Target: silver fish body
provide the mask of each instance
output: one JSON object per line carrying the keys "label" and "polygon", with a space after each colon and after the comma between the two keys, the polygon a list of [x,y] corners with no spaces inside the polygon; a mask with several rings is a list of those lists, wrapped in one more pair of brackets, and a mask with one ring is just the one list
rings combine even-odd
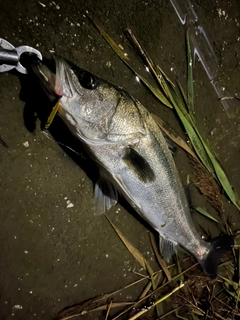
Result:
{"label": "silver fish body", "polygon": [[160,252],[168,260],[175,251],[178,244],[195,256],[207,274],[214,277],[216,273],[218,261],[214,261],[214,252],[221,247],[218,242],[211,244],[201,239],[194,226],[185,194],[171,153],[161,131],[147,110],[135,99],[126,92],[105,81],[94,76],[90,73],[69,64],[62,58],[56,58],[56,75],[52,74],[46,67],[39,62],[33,69],[40,79],[47,91],[60,96],[60,107],[58,111],[61,117],[70,130],[82,143],[89,154],[95,161],[99,169],[100,177],[95,187],[95,214],[103,213],[117,203],[119,193],[124,196],[136,211],[160,234]]}

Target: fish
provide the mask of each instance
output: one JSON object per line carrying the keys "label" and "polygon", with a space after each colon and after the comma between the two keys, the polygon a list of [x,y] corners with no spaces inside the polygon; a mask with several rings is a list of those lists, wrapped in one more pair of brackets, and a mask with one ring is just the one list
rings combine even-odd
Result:
{"label": "fish", "polygon": [[210,242],[205,241],[197,232],[192,219],[188,202],[171,152],[162,132],[147,109],[136,99],[127,92],[58,56],[55,59],[55,70],[51,71],[49,67],[37,58],[30,65],[32,73],[36,76],[52,101],[58,99],[58,113],[71,132],[81,143],[83,147],[99,169],[99,177],[94,189],[94,214],[103,214],[118,202],[119,195],[125,198],[134,209],[159,235],[159,249],[162,256],[168,261],[180,246],[192,254],[197,260],[206,274],[212,278],[216,277],[219,262],[224,251],[232,247],[234,243],[233,237],[226,235],[221,236]]}

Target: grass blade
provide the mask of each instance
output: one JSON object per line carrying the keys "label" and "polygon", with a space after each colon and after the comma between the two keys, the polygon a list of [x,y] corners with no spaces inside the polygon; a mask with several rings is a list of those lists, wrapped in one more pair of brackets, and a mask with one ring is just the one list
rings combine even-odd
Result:
{"label": "grass blade", "polygon": [[229,181],[226,174],[218,161],[215,156],[206,143],[202,140],[204,147],[209,157],[214,168],[215,173],[219,181],[229,198],[236,207],[240,210],[240,207],[237,201],[235,194]]}
{"label": "grass blade", "polygon": [[195,209],[204,216],[217,223],[219,224],[221,223],[206,211],[204,209],[200,207],[196,207]]}
{"label": "grass blade", "polygon": [[162,79],[161,81],[162,85],[168,96],[170,101],[178,115],[186,131],[194,149],[205,167],[207,168],[209,172],[214,173],[212,165],[208,155],[207,152],[206,152],[198,131],[196,131],[196,127],[195,122],[191,119],[190,115],[186,112],[185,106],[185,102],[180,98],[176,90],[164,75],[161,71],[160,67],[157,71],[161,72]]}
{"label": "grass blade", "polygon": [[239,288],[238,282],[237,284],[235,281],[234,281],[227,278],[223,276],[220,276],[219,274],[219,278],[223,279],[229,287],[229,285],[231,286],[235,289],[233,290],[238,290]]}
{"label": "grass blade", "polygon": [[141,253],[129,242],[116,226],[106,217],[109,222],[117,234],[129,251],[133,256],[146,271],[147,271],[147,267],[148,263]]}
{"label": "grass blade", "polygon": [[[143,59],[147,64],[164,93],[164,94],[156,87],[152,86],[148,81],[132,68],[129,62],[130,60],[124,52],[108,34],[89,17],[89,19],[104,38],[106,41],[122,60],[144,84],[162,103],[171,108],[174,107],[187,133],[195,151],[205,167],[207,168],[209,172],[216,176],[229,198],[240,211],[240,207],[227,177],[219,162],[218,161],[205,140],[200,133],[196,125],[196,120],[194,116],[193,103],[193,88],[192,61],[190,44],[189,40],[189,36],[187,33],[187,44],[188,66],[188,90],[187,101],[182,101],[176,91],[173,84],[162,71],[159,67],[154,65],[146,53],[141,47],[139,43],[132,33],[128,31],[135,46],[138,50]],[[187,105],[189,110],[189,115],[185,109],[185,105]],[[186,96],[182,94],[183,97]]]}
{"label": "grass blade", "polygon": [[106,218],[115,231],[126,247],[132,255],[146,271],[147,271],[151,278],[153,288],[155,288],[155,283],[153,273],[153,271],[149,263],[148,262],[140,252],[130,243],[115,225],[111,222],[109,218],[105,215]]}
{"label": "grass blade", "polygon": [[87,16],[88,18],[95,27],[103,37],[110,46],[124,62],[129,61],[130,61],[130,59],[124,52],[110,36],[97,24],[95,22],[88,14]]}
{"label": "grass blade", "polygon": [[196,125],[196,120],[192,112],[190,117],[184,109],[183,104],[175,92],[175,98],[173,93],[171,93],[170,89],[165,82],[166,89],[171,102],[173,105],[181,121],[196,152],[202,162],[209,172],[216,175],[216,176],[223,188],[226,193],[235,206],[240,210],[240,208],[237,202],[235,194],[233,191],[229,181],[225,173],[220,164],[211,150],[207,142],[200,133]]}
{"label": "grass blade", "polygon": [[[236,197],[234,193],[226,175],[220,164],[213,153],[210,149],[207,142],[200,133],[196,125],[196,120],[194,115],[193,104],[193,74],[192,67],[193,69],[191,51],[189,39],[189,34],[187,34],[187,45],[188,67],[188,94],[187,101],[182,101],[178,95],[172,83],[166,76],[158,66],[154,66],[151,60],[146,53],[141,47],[139,43],[131,33],[131,36],[138,48],[144,60],[147,64],[151,71],[154,76],[176,111],[186,131],[195,151],[204,165],[208,170],[211,174],[216,174],[217,178],[223,187],[226,193],[235,206],[240,210],[240,208],[237,202]],[[186,111],[184,105],[187,104],[189,111],[189,115]]]}
{"label": "grass blade", "polygon": [[147,312],[158,304],[161,303],[167,299],[173,294],[179,290],[184,286],[184,283],[181,283],[178,287],[174,288],[171,292],[165,295],[156,301],[146,309],[144,309],[140,311],[130,318],[128,319],[130,320],[134,320],[138,318],[142,315]]}
{"label": "grass blade", "polygon": [[[136,49],[139,54],[139,55],[143,61],[147,66],[151,72],[151,73],[157,82],[160,86],[160,87],[163,91],[166,97],[168,98],[167,92],[166,92],[164,87],[162,84],[162,75],[163,73],[166,78],[166,76],[159,67],[160,73],[159,72],[157,66],[154,65],[151,59],[142,47],[132,32],[128,27],[126,30],[126,31],[133,45]],[[171,81],[168,79],[167,77],[168,81]],[[171,84],[174,86],[172,82]]]}
{"label": "grass blade", "polygon": [[188,103],[187,103],[189,111],[190,116],[191,118],[194,114],[194,97],[193,78],[193,65],[191,49],[189,38],[189,31],[188,29],[186,33],[187,51],[187,61],[188,65],[187,80],[187,99]]}
{"label": "grass blade", "polygon": [[[176,260],[177,274],[181,274],[181,275],[178,280],[181,280],[179,281],[184,282],[185,278],[184,280],[184,274],[182,274],[182,270],[181,266],[179,262],[178,255],[178,253],[176,253]],[[183,289],[186,294],[187,294],[188,290],[188,286],[185,286],[184,289]]]}
{"label": "grass blade", "polygon": [[[170,282],[168,281],[166,282],[152,292],[150,293],[142,299],[141,299],[134,304],[133,306],[128,308],[113,318],[112,320],[114,320],[118,319],[128,312],[130,310],[133,308],[136,308],[139,304],[140,303],[147,298],[152,297],[154,294],[159,292],[163,287],[167,286]],[[177,275],[172,278],[172,280],[174,280],[178,278],[183,274],[184,274],[190,270],[198,266],[198,263],[194,263],[196,264],[192,265],[186,269],[180,274]]]}
{"label": "grass blade", "polygon": [[[107,33],[90,18],[89,19],[94,25],[110,46],[117,54],[122,60],[134,73],[162,103],[171,108],[174,107],[178,114],[183,124],[191,142],[197,154],[207,169],[211,172],[213,172],[211,164],[199,138],[189,122],[186,116],[183,112],[184,108],[182,103],[180,103],[180,107],[178,106],[180,99],[177,101],[174,100],[168,84],[170,84],[172,89],[174,86],[170,80],[166,76],[158,66],[155,69],[147,55],[140,46],[137,41],[138,48],[141,48],[140,54],[144,54],[144,59],[153,73],[157,81],[161,87],[166,96],[157,88],[148,83],[148,81],[132,68],[130,64],[128,63],[130,59],[129,59]],[[136,39],[134,36],[135,41],[136,43]]]}
{"label": "grass blade", "polygon": [[165,274],[169,282],[170,281],[172,280],[171,275],[168,269],[165,261],[160,255],[158,251],[158,250],[155,239],[152,233],[150,233],[150,239],[153,249],[154,252],[158,262]]}
{"label": "grass blade", "polygon": [[196,153],[205,167],[213,174],[213,169],[210,161],[208,155],[205,150],[202,142],[191,123],[188,114],[184,113],[179,107],[178,103],[171,97],[174,107],[186,131],[194,149]]}
{"label": "grass blade", "polygon": [[[101,296],[96,298],[90,299],[79,304],[74,305],[63,309],[54,315],[53,320],[67,320],[78,317],[83,315],[83,316],[89,313],[99,311],[106,311],[109,307],[109,303],[106,303],[106,299],[105,296]],[[111,309],[119,308],[123,308],[135,304],[132,302],[112,302],[111,305]]]}
{"label": "grass blade", "polygon": [[155,306],[160,303],[167,299],[173,294],[179,290],[183,287],[184,287],[185,284],[184,283],[180,283],[180,285],[172,290],[172,291],[156,301],[153,305],[154,306]]}
{"label": "grass blade", "polygon": [[100,33],[109,45],[115,52],[119,57],[130,69],[144,84],[156,97],[158,99],[165,105],[170,108],[172,108],[172,106],[164,95],[158,88],[153,86],[143,77],[129,64],[130,60],[130,58],[124,53],[122,49],[120,49],[116,42],[98,25],[94,22],[94,20],[89,17],[88,16],[89,19]]}
{"label": "grass blade", "polygon": [[195,153],[194,152],[183,139],[174,132],[172,128],[171,128],[162,120],[157,116],[155,114],[151,114],[154,120],[163,132],[175,143],[189,154],[197,161],[199,162],[199,160]]}
{"label": "grass blade", "polygon": [[[199,318],[195,315],[194,315],[193,311],[191,314],[192,320],[199,320]],[[202,315],[202,314],[201,313],[201,315]]]}

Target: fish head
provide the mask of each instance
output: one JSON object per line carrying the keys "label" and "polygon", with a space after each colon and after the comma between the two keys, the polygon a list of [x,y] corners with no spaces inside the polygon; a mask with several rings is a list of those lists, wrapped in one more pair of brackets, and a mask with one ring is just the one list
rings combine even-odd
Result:
{"label": "fish head", "polygon": [[115,113],[121,93],[119,92],[118,88],[100,79],[91,73],[80,68],[60,57],[55,57],[55,72],[51,71],[48,67],[39,60],[31,68],[40,80],[42,85],[50,98],[53,102],[58,97],[60,106],[58,111],[61,117],[75,136],[81,139],[96,142],[104,139],[110,132],[112,123],[112,119]]}

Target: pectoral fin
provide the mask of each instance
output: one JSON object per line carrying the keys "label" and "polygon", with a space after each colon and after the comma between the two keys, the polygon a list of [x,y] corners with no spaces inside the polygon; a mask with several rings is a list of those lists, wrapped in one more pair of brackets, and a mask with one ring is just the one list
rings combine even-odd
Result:
{"label": "pectoral fin", "polygon": [[150,182],[155,180],[155,176],[153,171],[149,164],[137,151],[130,147],[126,148],[126,153],[123,159],[124,162],[131,171],[136,175],[138,179],[145,183]]}
{"label": "pectoral fin", "polygon": [[118,202],[118,195],[117,191],[112,184],[108,179],[104,179],[104,177],[100,177],[95,186],[94,195],[94,209],[95,215],[100,215],[104,213],[104,212],[108,210]]}

